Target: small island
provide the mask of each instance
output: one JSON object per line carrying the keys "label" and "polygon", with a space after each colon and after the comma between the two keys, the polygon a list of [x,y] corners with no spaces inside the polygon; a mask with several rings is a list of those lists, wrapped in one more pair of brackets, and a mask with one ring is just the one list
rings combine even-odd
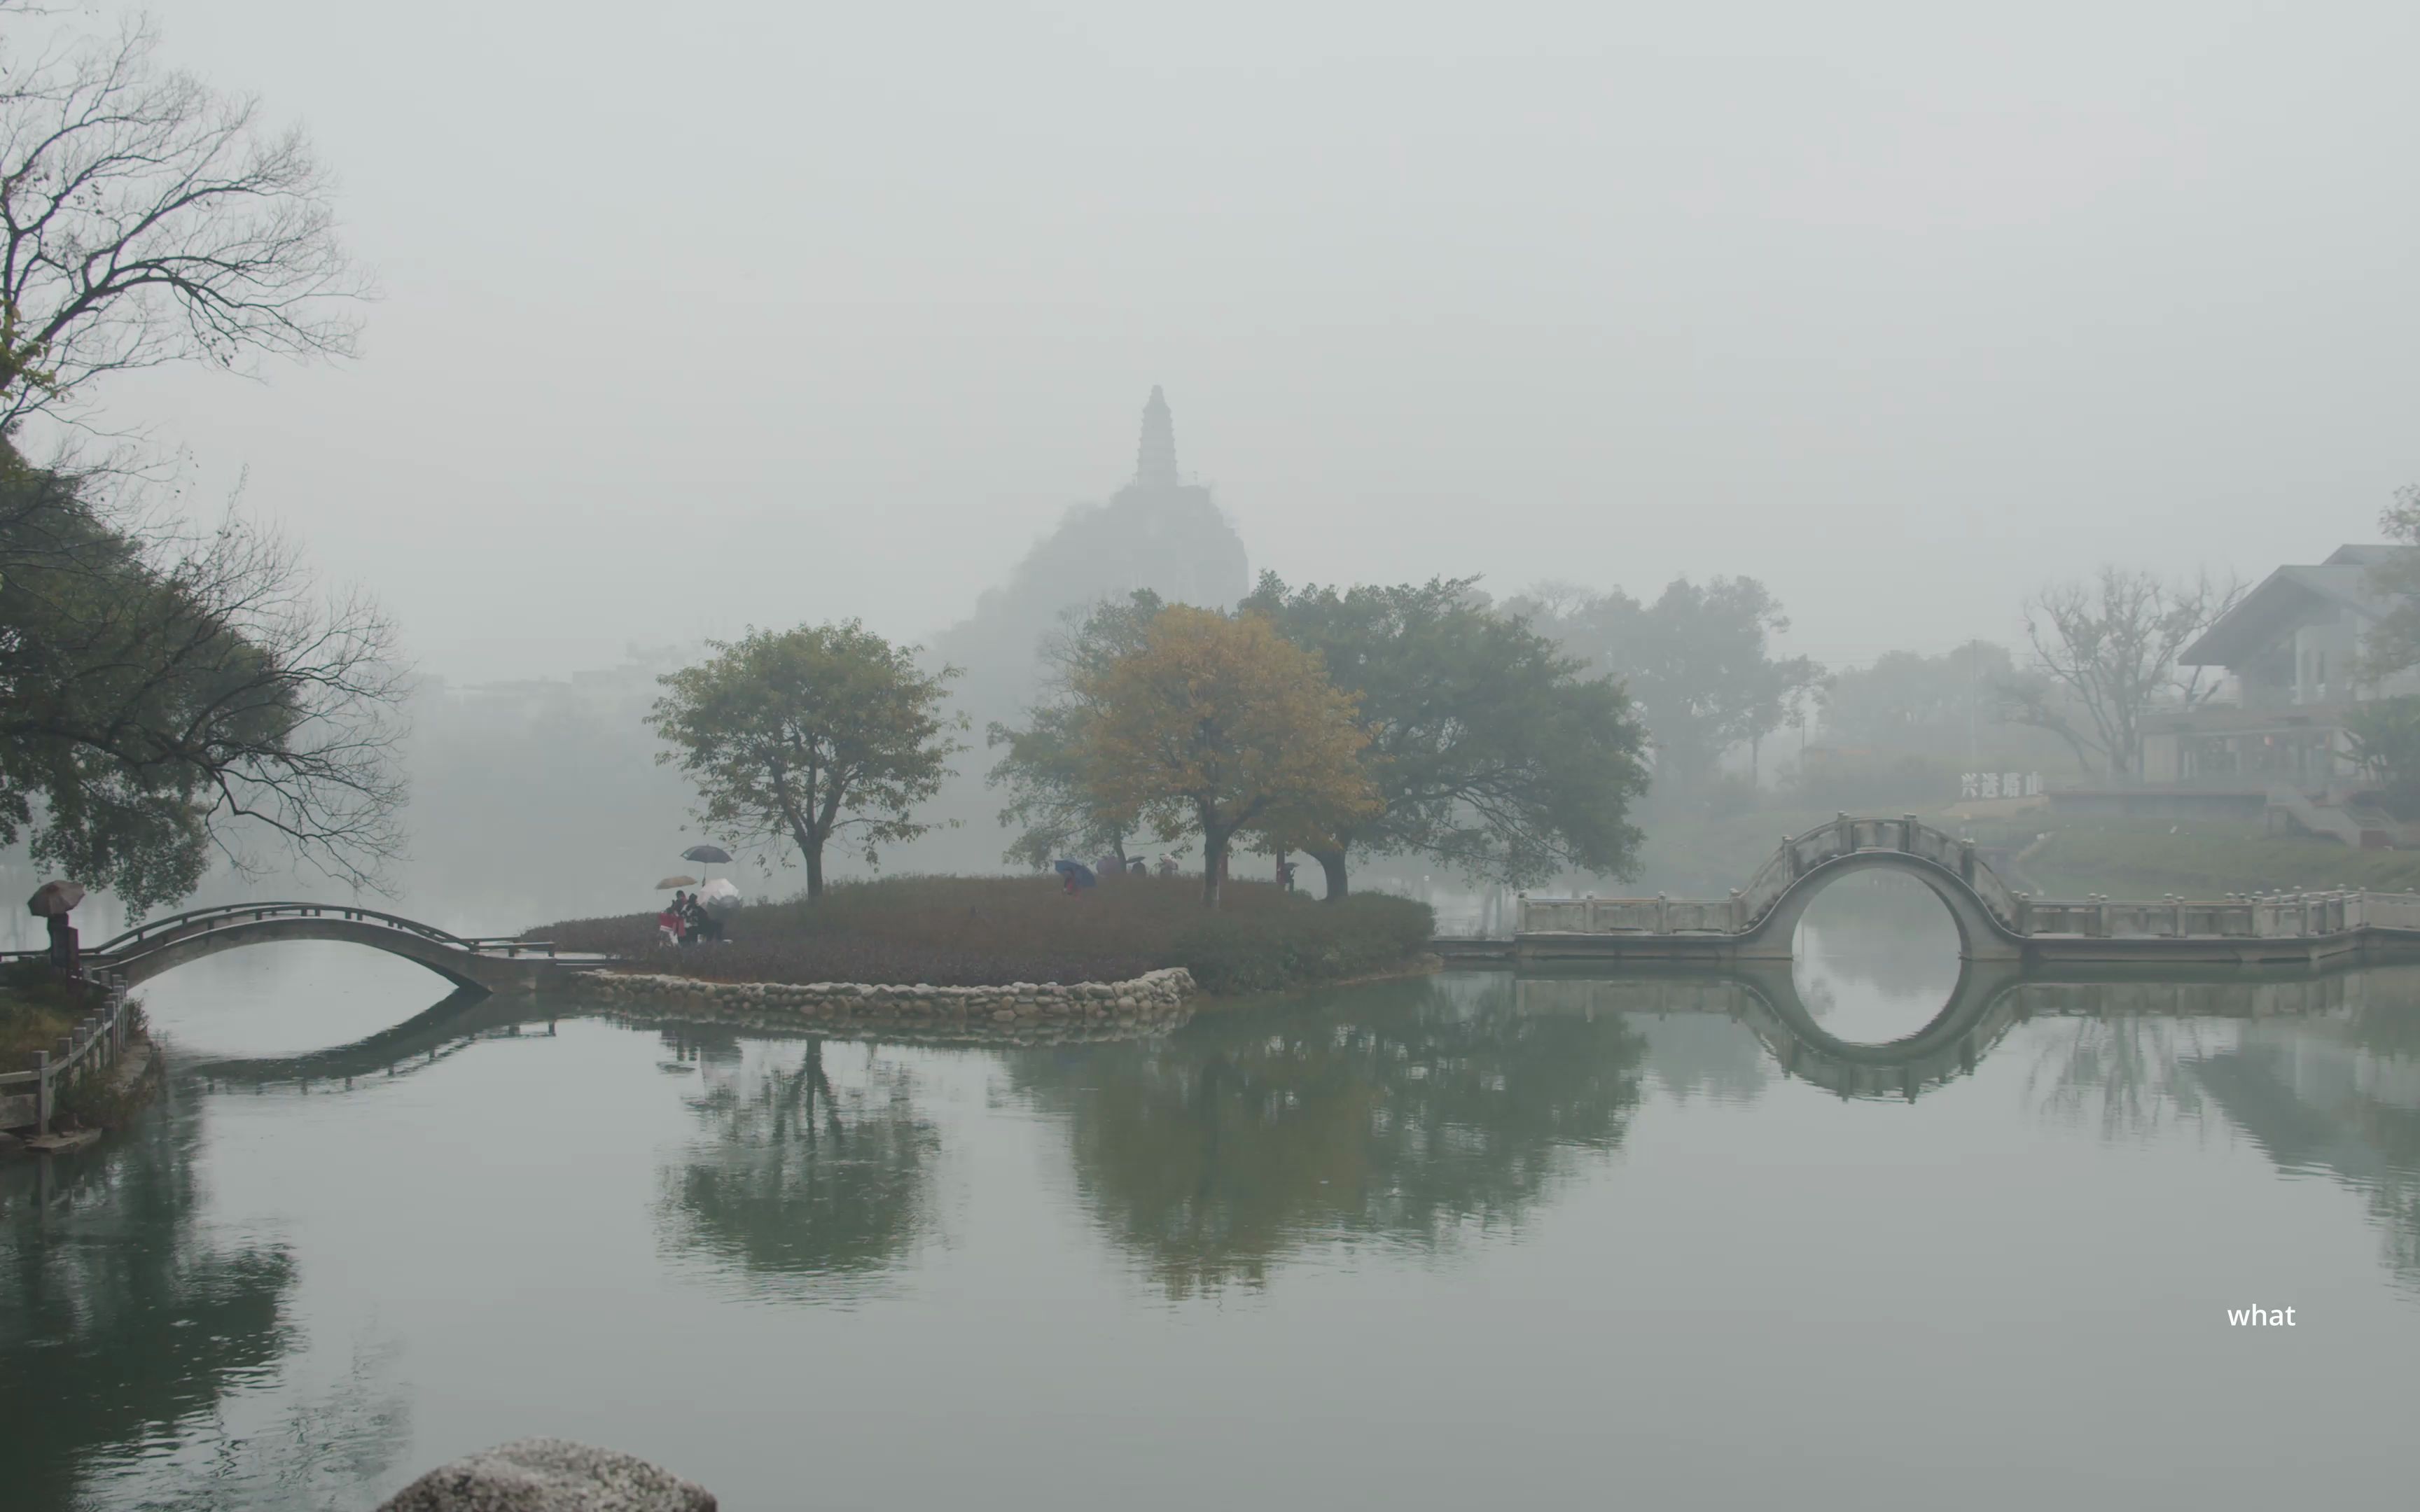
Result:
{"label": "small island", "polygon": [[872,1024],[937,1029],[1032,1021],[1064,1027],[1148,1026],[1177,1015],[1199,994],[1231,996],[1427,970],[1435,919],[1427,904],[1376,893],[1321,903],[1266,882],[1226,883],[1218,911],[1202,909],[1199,879],[1123,875],[1071,892],[1054,878],[923,876],[832,884],[816,899],[743,907],[723,915],[724,942],[668,946],[652,914],[558,922],[536,932],[562,949],[612,954],[622,964],[584,979],[613,1006],[775,1022]]}

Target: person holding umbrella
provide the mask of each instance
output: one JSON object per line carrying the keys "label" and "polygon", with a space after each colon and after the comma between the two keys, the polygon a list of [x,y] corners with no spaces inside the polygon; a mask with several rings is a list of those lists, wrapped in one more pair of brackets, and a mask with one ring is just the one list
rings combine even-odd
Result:
{"label": "person holding umbrella", "polygon": [[694,885],[697,880],[686,874],[675,874],[660,879],[656,886],[658,890],[675,889],[674,900],[659,913],[658,921],[669,944],[683,945],[689,943],[691,933],[688,908],[688,894],[682,889]]}
{"label": "person holding umbrella", "polygon": [[45,918],[49,936],[50,963],[55,970],[71,979],[80,975],[80,951],[77,933],[69,921],[70,911],[84,898],[86,889],[81,885],[62,880],[43,884],[27,902],[30,914]]}

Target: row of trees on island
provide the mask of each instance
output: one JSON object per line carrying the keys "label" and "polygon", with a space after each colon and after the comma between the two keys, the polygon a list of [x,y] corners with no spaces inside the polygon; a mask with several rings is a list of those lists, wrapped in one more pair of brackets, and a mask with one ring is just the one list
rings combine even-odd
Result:
{"label": "row of trees on island", "polygon": [[[1213,906],[1233,849],[1306,853],[1321,863],[1329,898],[1345,895],[1356,856],[1420,854],[1473,873],[1521,884],[1570,870],[1618,874],[1629,869],[1639,838],[1629,812],[1648,786],[1647,730],[1621,682],[1569,655],[1522,615],[1495,609],[1466,579],[1383,587],[1292,587],[1269,574],[1233,612],[1165,603],[1147,591],[1094,607],[1050,647],[1047,692],[1020,724],[987,730],[1014,859],[1040,868],[1063,856],[1118,855],[1149,842],[1200,844],[1204,901]],[[922,671],[912,655],[851,623],[752,634],[667,679],[651,723],[700,793],[700,820],[745,842],[773,841],[801,854],[811,898],[824,887],[824,851],[841,840],[866,856],[932,827],[917,816],[968,747],[943,709],[955,670]]]}

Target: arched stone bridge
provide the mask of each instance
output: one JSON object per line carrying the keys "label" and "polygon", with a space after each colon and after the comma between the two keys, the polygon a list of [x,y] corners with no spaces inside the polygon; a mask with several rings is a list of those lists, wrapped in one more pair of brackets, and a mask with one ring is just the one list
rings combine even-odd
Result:
{"label": "arched stone bridge", "polygon": [[1512,952],[1518,961],[1621,958],[1732,964],[1791,960],[1798,923],[1815,898],[1834,881],[1855,872],[1886,869],[1912,876],[1938,897],[1957,928],[1962,959],[2015,963],[2115,963],[2193,960],[2242,964],[2318,962],[2388,947],[2420,945],[2420,895],[2350,891],[2188,901],[2039,900],[2009,888],[1968,841],[1909,815],[1885,818],[1841,816],[1784,841],[1746,886],[1724,899],[1523,897]]}
{"label": "arched stone bridge", "polygon": [[262,903],[206,908],[152,920],[82,952],[87,973],[106,973],[129,988],[187,963],[229,949],[280,941],[315,940],[355,944],[413,961],[461,988],[487,993],[531,992],[559,971],[593,968],[609,963],[603,957],[560,955],[551,944],[515,939],[464,937],[398,916],[361,907],[297,903]]}

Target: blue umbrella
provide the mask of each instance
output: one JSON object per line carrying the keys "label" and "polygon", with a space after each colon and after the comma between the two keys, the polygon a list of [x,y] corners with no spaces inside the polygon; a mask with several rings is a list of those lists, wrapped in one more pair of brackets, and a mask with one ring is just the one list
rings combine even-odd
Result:
{"label": "blue umbrella", "polygon": [[1094,873],[1091,868],[1078,861],[1063,858],[1053,862],[1054,871],[1061,874],[1074,877],[1078,887],[1089,887],[1094,886],[1096,879]]}

